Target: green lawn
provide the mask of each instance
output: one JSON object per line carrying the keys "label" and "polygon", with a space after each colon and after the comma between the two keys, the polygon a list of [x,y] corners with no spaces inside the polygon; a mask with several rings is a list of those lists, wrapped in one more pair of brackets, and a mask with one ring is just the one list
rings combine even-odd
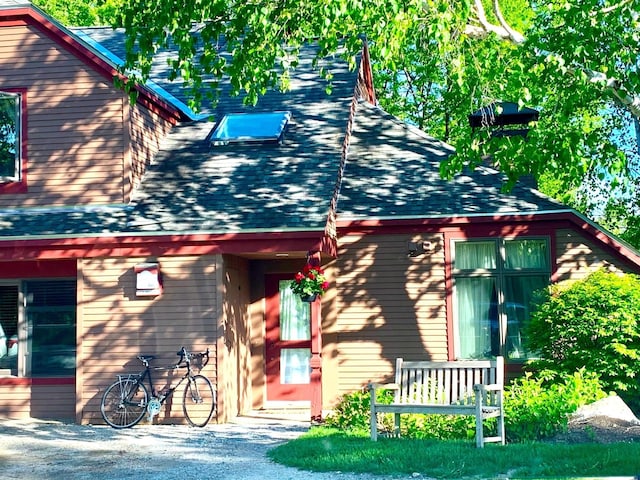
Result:
{"label": "green lawn", "polygon": [[476,449],[474,441],[454,441],[399,439],[379,439],[377,443],[370,441],[367,433],[349,433],[331,428],[317,427],[300,437],[271,450],[268,456],[278,463],[311,471],[367,472],[382,475],[419,473],[424,476],[442,479],[457,479],[472,478],[477,479],[512,478],[550,478],[625,476],[631,478],[640,473],[640,443],[590,444],[563,444],[538,442],[534,443],[502,445],[489,444],[483,449]]}

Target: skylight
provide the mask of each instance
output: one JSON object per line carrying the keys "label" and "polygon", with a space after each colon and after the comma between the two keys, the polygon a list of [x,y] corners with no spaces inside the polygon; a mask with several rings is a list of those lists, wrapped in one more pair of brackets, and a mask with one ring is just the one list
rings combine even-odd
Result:
{"label": "skylight", "polygon": [[288,111],[277,112],[241,114],[231,114],[225,115],[218,125],[214,128],[210,134],[209,139],[213,145],[224,145],[229,143],[246,142],[263,142],[280,141],[285,127],[290,119],[291,115]]}

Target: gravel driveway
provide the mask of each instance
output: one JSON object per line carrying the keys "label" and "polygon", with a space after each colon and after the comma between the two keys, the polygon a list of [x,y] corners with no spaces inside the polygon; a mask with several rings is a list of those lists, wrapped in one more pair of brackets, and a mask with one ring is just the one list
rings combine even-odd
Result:
{"label": "gravel driveway", "polygon": [[302,479],[327,480],[331,479],[354,480],[382,479],[377,476],[337,473],[313,473],[275,464],[266,457],[266,450],[296,437],[308,429],[308,422],[244,418],[230,424],[210,425],[202,429],[184,426],[140,425],[124,430],[117,430],[104,426],[86,426],[53,422],[0,420],[0,474],[2,478],[23,480],[62,479],[66,480],[83,479],[100,480],[117,479],[155,480],[164,479],[190,479],[297,480]]}

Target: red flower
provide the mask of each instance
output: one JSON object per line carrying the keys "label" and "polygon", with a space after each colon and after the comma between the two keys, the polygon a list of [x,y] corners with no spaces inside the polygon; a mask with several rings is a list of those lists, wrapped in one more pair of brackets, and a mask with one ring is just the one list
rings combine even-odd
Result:
{"label": "red flower", "polygon": [[326,289],[327,291],[329,287],[329,283],[328,281],[324,281],[326,282],[323,282],[321,288],[326,291]]}
{"label": "red flower", "polygon": [[307,274],[307,278],[309,278],[311,280],[315,280],[316,277],[313,271],[311,271]]}
{"label": "red flower", "polygon": [[302,273],[298,272],[295,276],[295,280],[298,284],[299,283],[304,279],[304,275]]}

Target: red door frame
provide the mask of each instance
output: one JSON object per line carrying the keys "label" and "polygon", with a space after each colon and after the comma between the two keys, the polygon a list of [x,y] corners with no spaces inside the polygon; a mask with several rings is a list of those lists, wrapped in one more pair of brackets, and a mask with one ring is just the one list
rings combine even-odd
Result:
{"label": "red door frame", "polygon": [[306,384],[280,384],[280,353],[283,348],[307,348],[311,350],[314,336],[314,323],[313,318],[317,313],[313,303],[311,307],[310,340],[294,340],[284,341],[280,340],[280,328],[279,281],[293,279],[293,274],[265,274],[265,349],[267,400],[284,401],[312,401],[312,383]]}

